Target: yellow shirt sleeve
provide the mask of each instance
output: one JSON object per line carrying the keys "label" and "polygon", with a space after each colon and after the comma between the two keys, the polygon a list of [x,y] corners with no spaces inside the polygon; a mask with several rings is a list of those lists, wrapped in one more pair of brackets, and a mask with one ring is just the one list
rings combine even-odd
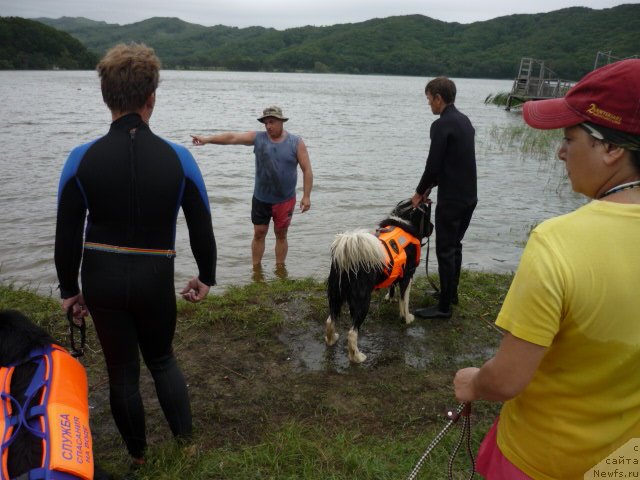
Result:
{"label": "yellow shirt sleeve", "polygon": [[521,339],[545,347],[550,346],[559,329],[563,313],[563,296],[565,280],[564,276],[560,269],[562,262],[534,229],[523,253],[520,264],[497,319],[495,324]]}

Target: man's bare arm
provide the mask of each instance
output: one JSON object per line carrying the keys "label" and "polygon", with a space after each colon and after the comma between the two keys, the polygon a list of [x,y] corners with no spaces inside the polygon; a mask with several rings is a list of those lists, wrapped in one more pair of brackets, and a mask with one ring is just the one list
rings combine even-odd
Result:
{"label": "man's bare arm", "polygon": [[226,132],[219,134],[207,136],[205,135],[191,135],[193,144],[196,145],[214,144],[223,145],[244,145],[249,146],[254,144],[256,133],[254,130],[249,132]]}
{"label": "man's bare arm", "polygon": [[309,210],[311,205],[310,197],[313,184],[313,174],[310,160],[306,146],[301,138],[298,144],[297,151],[297,159],[303,174],[303,196],[300,202],[300,208],[302,212]]}

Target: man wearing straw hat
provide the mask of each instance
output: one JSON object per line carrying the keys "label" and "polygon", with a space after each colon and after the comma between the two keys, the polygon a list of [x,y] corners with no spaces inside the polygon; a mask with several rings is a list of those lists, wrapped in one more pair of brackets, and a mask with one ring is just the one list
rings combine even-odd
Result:
{"label": "man wearing straw hat", "polygon": [[284,123],[289,119],[284,116],[281,107],[271,106],[264,109],[262,114],[257,120],[265,125],[265,131],[229,132],[208,136],[192,135],[193,145],[204,145],[208,143],[223,145],[245,145],[254,147],[256,169],[251,216],[254,227],[254,234],[252,242],[252,259],[254,271],[259,271],[265,248],[265,240],[271,219],[273,219],[276,242],[275,248],[276,270],[284,270],[288,247],[287,235],[295,207],[296,199],[297,167],[299,165],[303,175],[303,195],[299,205],[302,213],[310,209],[311,203],[310,198],[313,181],[313,175],[310,160],[304,141],[298,136],[284,130]]}

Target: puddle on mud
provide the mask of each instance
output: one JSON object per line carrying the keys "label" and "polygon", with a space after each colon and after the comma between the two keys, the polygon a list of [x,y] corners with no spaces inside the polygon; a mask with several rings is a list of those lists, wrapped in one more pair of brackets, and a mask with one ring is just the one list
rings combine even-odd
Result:
{"label": "puddle on mud", "polygon": [[[352,365],[348,359],[346,341],[346,335],[350,324],[348,318],[337,326],[340,337],[334,346],[328,347],[324,340],[324,325],[311,320],[300,319],[293,324],[288,325],[278,336],[279,340],[290,350],[288,359],[298,371],[332,371],[343,372],[350,368],[366,368],[379,363],[388,363],[394,361],[400,361],[411,367],[421,370],[426,370],[431,367],[435,351],[442,352],[440,341],[433,338],[428,329],[416,322],[405,327],[401,320],[391,321],[388,325],[372,324],[364,324],[359,337],[359,348],[368,358],[360,365]],[[461,361],[471,364],[481,363],[493,354],[494,348],[483,348],[478,352],[468,352],[453,356],[454,362]]]}
{"label": "puddle on mud", "polygon": [[373,368],[380,365],[395,363],[401,363],[419,370],[427,370],[437,365],[481,365],[495,353],[497,343],[483,344],[479,341],[452,341],[452,335],[460,334],[460,326],[447,323],[435,323],[419,319],[408,325],[396,315],[388,315],[387,319],[374,321],[366,319],[360,331],[358,343],[360,351],[368,357],[362,364],[353,364],[349,361],[347,351],[347,333],[351,323],[349,315],[345,308],[337,323],[336,328],[340,336],[335,344],[330,347],[326,345],[324,339],[325,317],[319,322],[317,314],[303,296],[279,305],[285,324],[277,338],[288,350],[288,360],[297,371],[325,371],[344,372],[351,368]]}

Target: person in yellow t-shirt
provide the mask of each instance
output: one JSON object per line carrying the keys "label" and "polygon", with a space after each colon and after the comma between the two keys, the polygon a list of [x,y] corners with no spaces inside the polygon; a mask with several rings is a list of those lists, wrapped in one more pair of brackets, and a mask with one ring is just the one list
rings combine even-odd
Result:
{"label": "person in yellow t-shirt", "polygon": [[511,479],[582,480],[585,473],[621,446],[640,435],[640,294],[640,58],[613,63],[587,74],[563,98],[524,103],[523,118],[532,127],[542,129],[564,128],[564,138],[557,157],[564,162],[573,190],[594,200],[569,214],[542,222],[531,234],[519,266],[496,322],[506,332],[496,354],[480,368],[459,369],[454,379],[455,394],[459,401],[468,402],[480,399],[505,402],[498,419],[480,447],[477,471],[488,480]]}

